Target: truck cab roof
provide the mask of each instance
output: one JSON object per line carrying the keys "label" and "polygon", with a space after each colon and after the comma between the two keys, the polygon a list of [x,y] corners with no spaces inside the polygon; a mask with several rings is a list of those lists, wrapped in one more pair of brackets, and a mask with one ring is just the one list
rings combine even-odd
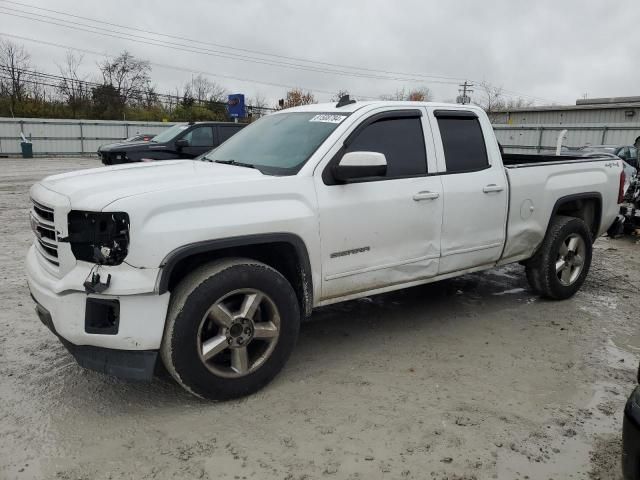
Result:
{"label": "truck cab roof", "polygon": [[473,105],[465,105],[437,102],[396,101],[382,100],[376,100],[374,101],[358,101],[339,107],[336,102],[312,104],[289,108],[275,113],[306,112],[321,112],[352,113],[358,110],[366,108],[368,110],[379,107],[383,108],[398,107],[414,108],[419,107],[432,107],[450,109],[462,109],[474,111],[483,111],[480,107]]}

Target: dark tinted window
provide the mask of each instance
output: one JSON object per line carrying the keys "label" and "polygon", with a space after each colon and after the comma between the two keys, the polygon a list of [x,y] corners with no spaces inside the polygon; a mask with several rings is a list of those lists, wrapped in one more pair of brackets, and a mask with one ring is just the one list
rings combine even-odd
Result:
{"label": "dark tinted window", "polygon": [[387,177],[396,177],[425,174],[427,170],[427,164],[423,133],[420,118],[398,118],[394,119],[383,119],[365,127],[349,145],[345,152],[364,151],[377,152],[385,154],[387,164]]}
{"label": "dark tinted window", "polygon": [[240,127],[232,126],[218,126],[219,143],[222,143],[228,139],[240,130]]}
{"label": "dark tinted window", "polygon": [[200,147],[213,146],[213,137],[212,130],[210,126],[204,126],[202,127],[197,127],[192,130],[186,134],[183,138],[189,141],[190,146],[195,147]]}
{"label": "dark tinted window", "polygon": [[460,172],[477,170],[485,168],[489,165],[486,148],[480,124],[477,118],[473,117],[438,117],[438,123],[444,149],[447,172]]}

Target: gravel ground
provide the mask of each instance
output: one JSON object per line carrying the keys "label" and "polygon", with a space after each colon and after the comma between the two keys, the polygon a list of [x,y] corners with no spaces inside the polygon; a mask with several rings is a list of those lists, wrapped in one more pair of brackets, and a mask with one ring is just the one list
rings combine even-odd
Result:
{"label": "gravel ground", "polygon": [[195,400],[166,378],[149,384],[128,383],[81,369],[49,331],[37,321],[25,282],[23,259],[31,240],[28,222],[28,186],[48,174],[99,165],[96,159],[1,160],[0,181],[2,304],[0,319],[0,479],[154,479],[177,478],[232,479],[486,479],[619,479],[621,417],[625,399],[632,388],[640,350],[640,246],[630,239],[597,241],[591,272],[581,292],[564,302],[543,301],[532,294],[518,265],[320,309],[302,327],[299,344],[283,372],[262,392],[238,401],[211,403]]}

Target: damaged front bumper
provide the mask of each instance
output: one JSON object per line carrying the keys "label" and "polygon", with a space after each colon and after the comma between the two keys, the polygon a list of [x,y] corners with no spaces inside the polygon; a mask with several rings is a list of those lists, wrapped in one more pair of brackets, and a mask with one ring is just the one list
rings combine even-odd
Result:
{"label": "damaged front bumper", "polygon": [[28,253],[26,263],[28,285],[37,306],[38,315],[44,324],[57,335],[81,366],[120,377],[141,380],[151,379],[163,333],[170,293],[159,295],[154,290],[159,269],[139,269],[125,264],[109,267],[100,267],[100,272],[106,276],[110,274],[112,278],[109,288],[101,294],[87,294],[82,284],[95,266],[85,262],[80,262],[61,278],[54,277],[40,262],[45,262],[32,245]]}
{"label": "damaged front bumper", "polygon": [[55,328],[51,315],[45,308],[36,301],[36,312],[42,323],[46,326],[56,335],[78,363],[82,367],[124,379],[146,381],[151,380],[155,370],[158,354],[157,350],[121,350],[85,345],[75,345],[59,335]]}

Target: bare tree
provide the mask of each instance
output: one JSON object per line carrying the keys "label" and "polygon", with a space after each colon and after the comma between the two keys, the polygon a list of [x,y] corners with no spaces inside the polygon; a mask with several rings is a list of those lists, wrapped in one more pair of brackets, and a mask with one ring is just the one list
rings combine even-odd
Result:
{"label": "bare tree", "polygon": [[289,108],[297,106],[318,103],[311,91],[305,92],[299,88],[295,88],[287,91],[285,99],[284,99],[279,103],[278,108]]}
{"label": "bare tree", "polygon": [[58,85],[58,91],[63,101],[67,103],[71,110],[74,118],[76,118],[77,114],[82,108],[87,106],[91,97],[91,89],[87,80],[87,76],[82,76],[79,72],[83,57],[82,55],[77,55],[71,51],[66,52],[65,64],[57,65],[62,78]]}
{"label": "bare tree", "polygon": [[394,93],[381,95],[380,98],[381,100],[394,101],[400,101],[405,100],[406,94],[406,90],[404,87],[401,89],[397,89]]}
{"label": "bare tree", "polygon": [[198,104],[203,104],[207,102],[222,102],[226,100],[227,92],[225,88],[199,73],[196,77],[193,77],[190,83],[189,88],[191,95]]}
{"label": "bare tree", "polygon": [[382,100],[395,101],[430,101],[434,98],[431,91],[428,87],[424,87],[415,88],[410,90],[406,90],[406,88],[397,89],[394,93],[390,94],[383,95],[380,97]]}
{"label": "bare tree", "polygon": [[0,94],[10,98],[10,105],[12,116],[15,109],[16,105],[26,99],[29,92],[29,83],[32,83],[31,76],[29,70],[31,68],[30,55],[22,46],[9,41],[0,40]]}
{"label": "bare tree", "polygon": [[526,100],[520,97],[516,97],[506,98],[502,87],[494,86],[486,82],[481,82],[479,86],[480,100],[475,103],[484,109],[492,123],[498,120],[501,112],[507,109],[530,107],[534,101]]}
{"label": "bare tree", "polygon": [[268,112],[269,108],[267,99],[262,93],[258,92],[255,96],[247,98],[246,102],[251,119],[255,120],[255,119],[259,118]]}
{"label": "bare tree", "polygon": [[480,99],[476,102],[480,107],[484,109],[492,123],[496,120],[499,115],[497,112],[503,110],[505,106],[505,99],[502,87],[494,86],[486,82],[481,82],[478,87],[478,90],[480,94]]}
{"label": "bare tree", "polygon": [[409,91],[406,100],[411,101],[420,101],[425,102],[432,101],[433,97],[432,93],[430,89],[426,87],[421,87]]}
{"label": "bare tree", "polygon": [[141,103],[141,106],[146,109],[151,109],[160,106],[160,97],[156,90],[155,86],[148,83],[143,91]]}
{"label": "bare tree", "polygon": [[246,102],[248,106],[249,105],[252,106],[258,109],[264,109],[269,108],[268,106],[268,102],[266,98],[262,93],[258,92],[255,96],[252,97],[248,97]]}
{"label": "bare tree", "polygon": [[132,54],[125,50],[114,59],[107,58],[98,64],[105,85],[113,86],[125,105],[133,100],[139,100],[145,88],[150,83],[150,74],[151,68],[148,61],[135,58]]}
{"label": "bare tree", "polygon": [[509,109],[520,108],[524,108],[532,106],[535,102],[532,100],[527,100],[521,97],[513,97],[506,100],[505,104],[505,108]]}
{"label": "bare tree", "polygon": [[346,89],[340,89],[331,97],[330,101],[333,102],[337,102],[343,97],[347,95],[349,95],[349,91]]}

